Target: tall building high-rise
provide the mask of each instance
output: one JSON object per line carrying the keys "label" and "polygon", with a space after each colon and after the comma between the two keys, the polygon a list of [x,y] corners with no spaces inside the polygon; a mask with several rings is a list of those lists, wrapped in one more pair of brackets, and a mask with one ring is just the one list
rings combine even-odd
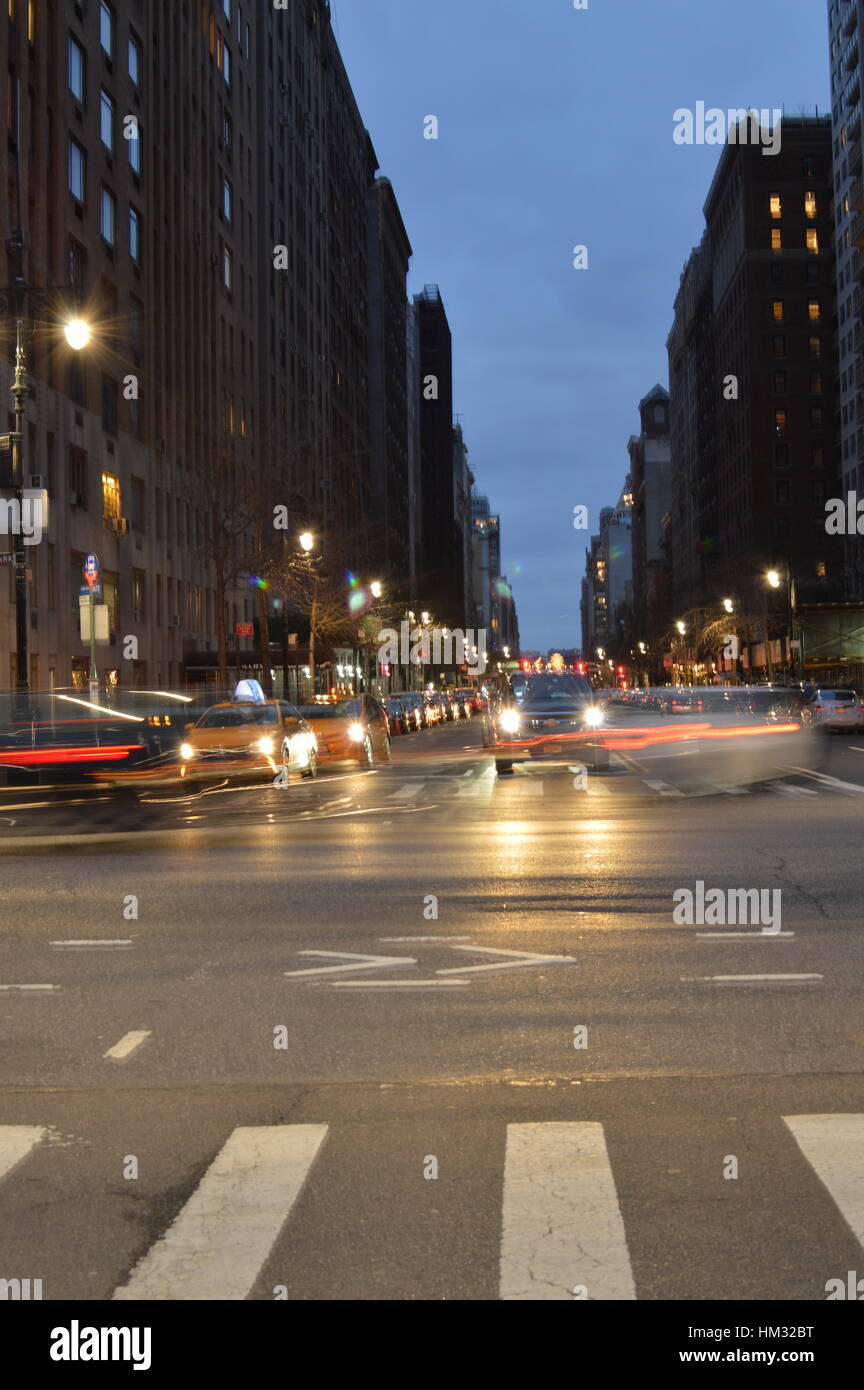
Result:
{"label": "tall building high-rise", "polygon": [[633,617],[637,638],[646,644],[656,639],[668,624],[668,558],[664,544],[664,519],[671,506],[671,450],[668,391],[658,384],[639,403],[640,433],[628,441],[632,501],[633,601]]}

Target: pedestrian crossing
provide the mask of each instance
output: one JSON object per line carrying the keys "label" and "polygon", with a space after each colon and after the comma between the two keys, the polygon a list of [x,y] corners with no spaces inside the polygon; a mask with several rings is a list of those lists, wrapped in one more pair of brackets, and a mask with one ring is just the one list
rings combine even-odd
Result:
{"label": "pedestrian crossing", "polygon": [[417,807],[429,802],[470,804],[475,808],[555,800],[560,803],[576,796],[588,801],[640,795],[668,801],[697,797],[741,797],[765,795],[802,799],[837,796],[850,798],[864,794],[864,788],[821,774],[791,774],[799,780],[776,778],[763,783],[744,785],[691,779],[686,785],[676,785],[655,777],[631,775],[626,778],[606,778],[590,774],[575,788],[571,768],[537,768],[518,769],[513,776],[499,777],[491,767],[480,772],[438,774],[424,779],[414,778],[385,793],[383,798],[388,804]]}
{"label": "pedestrian crossing", "polygon": [[[328,1160],[330,1123],[277,1124],[236,1126],[212,1155],[189,1196],[173,1212],[159,1202],[164,1228],[122,1277],[96,1296],[121,1301],[235,1301],[261,1295],[262,1271],[272,1270],[273,1249],[290,1237],[298,1206],[308,1194],[302,1245],[293,1247],[293,1261],[314,1260],[324,1234],[307,1228],[310,1209],[337,1227],[325,1239],[340,1242],[340,1201],[352,1204],[359,1194],[357,1166]],[[620,1200],[621,1161],[612,1157],[604,1123],[583,1119],[503,1123],[502,1163],[490,1170],[486,1185],[495,1189],[484,1209],[497,1217],[495,1289],[503,1301],[628,1301],[653,1295],[639,1288],[649,1277],[633,1252],[627,1224],[655,1206],[660,1214],[650,1247],[669,1238],[669,1215],[648,1188],[636,1208]],[[852,1240],[864,1247],[864,1114],[789,1114],[772,1121],[766,1148],[776,1145],[780,1121],[794,1142],[794,1163],[801,1171],[784,1174],[784,1186],[796,1194],[792,1223],[814,1242],[832,1222],[847,1234],[837,1240],[836,1265],[845,1272]],[[52,1129],[38,1125],[0,1125],[0,1179],[3,1195],[18,1210],[39,1205],[43,1192],[27,1167],[40,1154],[56,1164],[64,1163],[64,1148],[52,1146]],[[385,1224],[398,1175],[385,1167],[376,1174],[380,1189],[374,1209]],[[472,1215],[485,1204],[474,1202],[460,1239],[493,1250],[492,1242],[470,1229]],[[699,1219],[700,1203],[717,1202],[716,1185],[692,1202],[688,1220]],[[653,1136],[645,1135],[645,1167],[650,1173]],[[0,1283],[8,1276],[0,1231]],[[759,1259],[770,1268],[771,1251],[763,1248]],[[114,1251],[105,1251],[106,1266],[114,1271]],[[682,1269],[682,1297],[686,1297],[688,1272]],[[51,1299],[50,1278],[43,1276],[46,1297]],[[624,1168],[639,1160],[629,1152]],[[624,1171],[625,1192],[633,1175]],[[825,1297],[820,1286],[810,1296]]]}

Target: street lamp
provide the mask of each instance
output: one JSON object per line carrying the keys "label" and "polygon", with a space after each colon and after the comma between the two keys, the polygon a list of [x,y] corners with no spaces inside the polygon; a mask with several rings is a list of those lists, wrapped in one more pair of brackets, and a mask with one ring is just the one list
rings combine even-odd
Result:
{"label": "street lamp", "polygon": [[727,614],[732,614],[734,611],[734,601],[730,598],[724,598],[722,601],[723,608]]}
{"label": "street lamp", "polygon": [[310,618],[309,647],[309,664],[307,669],[310,685],[310,702],[314,702],[315,686],[315,632],[317,620],[318,571],[316,564],[313,570],[313,561],[311,553],[315,546],[315,536],[310,532],[306,531],[298,537],[300,547],[306,556],[307,568],[313,573],[313,585]]}
{"label": "street lamp", "polygon": [[383,587],[379,581],[373,581],[370,585],[370,592],[375,599],[379,599],[382,597]]}
{"label": "street lamp", "polygon": [[88,345],[91,335],[89,325],[81,317],[68,320],[64,327],[64,334],[69,347],[76,351],[80,351]]}
{"label": "street lamp", "polygon": [[[789,564],[783,572],[773,569],[766,572],[765,579],[769,587],[775,590],[781,587],[785,578],[786,583],[789,627],[790,659],[790,668],[803,682],[804,674],[802,643],[799,635],[797,662],[791,655],[791,645],[795,638],[796,615],[796,602],[795,581]],[[765,622],[766,650],[768,641],[767,628],[767,594],[763,593]],[[773,680],[773,673],[769,657],[769,679]]]}
{"label": "street lamp", "polygon": [[307,531],[299,535],[299,543],[303,551],[308,554],[314,549],[315,539],[312,533]]}

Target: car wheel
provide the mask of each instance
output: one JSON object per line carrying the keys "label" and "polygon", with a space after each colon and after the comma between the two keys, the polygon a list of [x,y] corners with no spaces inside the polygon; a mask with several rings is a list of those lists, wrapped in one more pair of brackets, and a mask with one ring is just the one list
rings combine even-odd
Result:
{"label": "car wheel", "polygon": [[496,759],[495,763],[497,775],[512,774],[513,772],[513,764],[512,760],[504,760]]}
{"label": "car wheel", "polygon": [[304,778],[313,779],[317,776],[318,764],[317,751],[313,749],[310,752],[308,765],[303,774]]}
{"label": "car wheel", "polygon": [[391,761],[392,757],[392,742],[389,736],[385,736],[383,747],[383,757],[385,761]]}
{"label": "car wheel", "polygon": [[363,766],[371,768],[374,764],[374,755],[373,748],[370,736],[367,735],[363,744],[363,752],[360,760]]}

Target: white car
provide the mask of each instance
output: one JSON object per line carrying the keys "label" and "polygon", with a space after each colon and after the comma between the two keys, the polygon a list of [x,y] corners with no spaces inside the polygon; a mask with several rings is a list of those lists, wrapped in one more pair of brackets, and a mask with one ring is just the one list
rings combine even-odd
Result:
{"label": "white car", "polygon": [[859,698],[854,690],[832,688],[817,688],[802,709],[802,721],[807,724],[819,725],[829,730],[844,730],[851,732],[859,728],[864,717]]}

